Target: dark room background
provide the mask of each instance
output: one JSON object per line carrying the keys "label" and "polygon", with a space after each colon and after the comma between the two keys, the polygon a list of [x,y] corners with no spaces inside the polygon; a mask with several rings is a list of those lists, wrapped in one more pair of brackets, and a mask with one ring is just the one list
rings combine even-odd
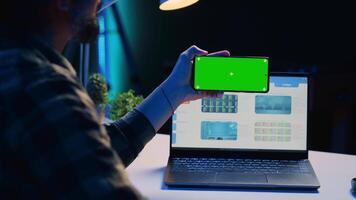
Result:
{"label": "dark room background", "polygon": [[[227,49],[235,56],[268,56],[271,60],[271,71],[284,72],[307,72],[312,75],[310,124],[309,143],[312,150],[338,152],[356,154],[356,74],[355,25],[356,14],[355,9],[350,3],[335,1],[316,3],[297,1],[286,1],[280,2],[270,1],[200,0],[197,4],[181,10],[165,12],[159,10],[159,0],[119,0],[117,5],[122,32],[127,43],[126,51],[118,51],[110,53],[110,57],[120,57],[122,53],[129,54],[130,62],[126,62],[123,67],[132,72],[127,73],[127,82],[122,90],[130,88],[136,88],[137,92],[146,96],[167,77],[172,69],[179,54],[193,44],[209,51]],[[160,132],[169,133],[169,123]]]}

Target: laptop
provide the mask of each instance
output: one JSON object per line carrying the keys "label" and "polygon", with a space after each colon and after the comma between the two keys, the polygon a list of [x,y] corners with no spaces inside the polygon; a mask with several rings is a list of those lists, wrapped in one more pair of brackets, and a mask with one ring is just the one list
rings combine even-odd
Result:
{"label": "laptop", "polygon": [[309,77],[304,74],[293,74],[279,73],[270,75],[270,89],[268,93],[243,93],[225,92],[223,98],[204,98],[199,100],[187,102],[179,106],[172,117],[172,131],[170,145],[170,155],[164,177],[164,183],[169,187],[215,187],[289,189],[308,189],[315,190],[321,186],[308,159],[308,99]]}

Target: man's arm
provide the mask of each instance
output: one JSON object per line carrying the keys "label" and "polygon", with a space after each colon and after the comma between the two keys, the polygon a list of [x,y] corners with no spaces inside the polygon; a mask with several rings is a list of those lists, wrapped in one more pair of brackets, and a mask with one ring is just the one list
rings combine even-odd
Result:
{"label": "man's arm", "polygon": [[134,110],[128,113],[120,119],[109,125],[105,125],[108,133],[110,137],[112,146],[120,157],[125,167],[127,167],[137,156],[148,142],[155,136],[156,132],[152,125],[144,115],[138,110],[134,109]]}
{"label": "man's arm", "polygon": [[125,166],[128,166],[136,158],[138,154],[144,147],[148,141],[152,139],[152,138],[162,125],[167,121],[179,104],[188,99],[186,98],[198,98],[202,95],[198,92],[194,91],[188,83],[190,80],[191,59],[196,55],[202,55],[207,54],[207,52],[199,49],[194,46],[182,53],[175,68],[175,75],[171,75],[174,79],[183,78],[183,80],[177,81],[174,80],[170,81],[167,80],[158,87],[135,109],[127,114],[121,119],[111,124],[106,127],[112,141],[113,148],[115,149],[122,159]]}
{"label": "man's arm", "polygon": [[[205,55],[209,52],[202,50],[195,46],[192,46],[181,54],[170,76],[147,97],[134,111],[130,112],[121,119],[106,127],[112,141],[113,148],[117,151],[123,161],[125,166],[127,166],[134,160],[145,145],[155,134],[174,112],[174,111],[182,102],[194,100],[207,96],[218,96],[224,94],[220,92],[207,92],[195,91],[191,86],[192,64],[192,59],[197,55]],[[218,56],[229,56],[229,51],[221,51],[209,55]]]}

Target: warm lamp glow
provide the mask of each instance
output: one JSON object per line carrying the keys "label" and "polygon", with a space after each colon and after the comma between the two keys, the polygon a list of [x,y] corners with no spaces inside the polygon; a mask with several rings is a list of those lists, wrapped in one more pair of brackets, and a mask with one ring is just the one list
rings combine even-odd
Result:
{"label": "warm lamp glow", "polygon": [[160,0],[160,9],[166,11],[172,10],[176,10],[182,8],[187,7],[194,4],[195,3],[199,1],[200,0]]}

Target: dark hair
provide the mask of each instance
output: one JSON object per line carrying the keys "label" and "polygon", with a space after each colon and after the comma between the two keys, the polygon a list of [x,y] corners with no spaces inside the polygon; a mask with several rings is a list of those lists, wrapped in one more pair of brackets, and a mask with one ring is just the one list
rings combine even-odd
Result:
{"label": "dark hair", "polygon": [[48,17],[44,16],[45,9],[51,4],[52,0],[9,0],[1,7],[0,12],[0,33],[5,34],[14,35],[21,35],[28,34],[39,29],[44,26]]}

